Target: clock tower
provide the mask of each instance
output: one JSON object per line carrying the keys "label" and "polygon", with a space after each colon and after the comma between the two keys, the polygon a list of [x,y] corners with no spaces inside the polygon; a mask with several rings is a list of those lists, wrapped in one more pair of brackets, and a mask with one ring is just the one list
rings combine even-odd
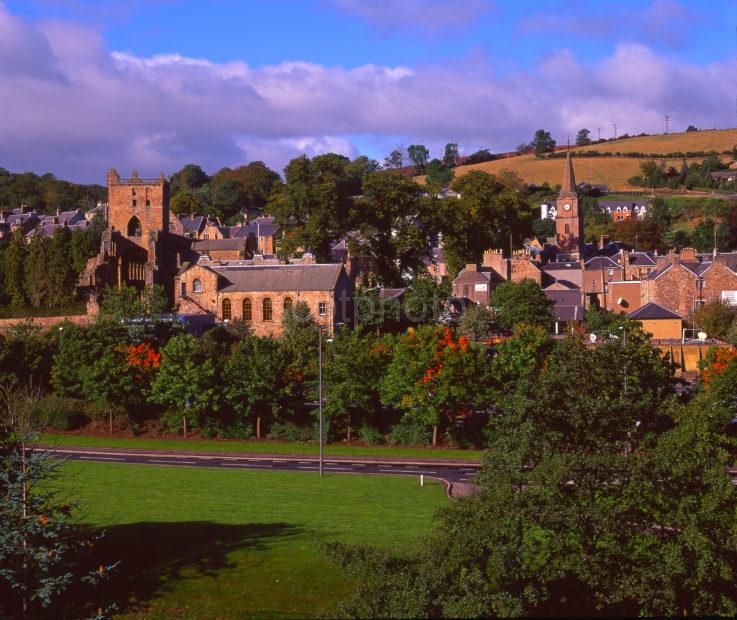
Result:
{"label": "clock tower", "polygon": [[556,242],[560,253],[580,253],[583,237],[583,221],[579,213],[579,202],[570,152],[569,151],[566,160],[564,178],[560,194],[556,202]]}

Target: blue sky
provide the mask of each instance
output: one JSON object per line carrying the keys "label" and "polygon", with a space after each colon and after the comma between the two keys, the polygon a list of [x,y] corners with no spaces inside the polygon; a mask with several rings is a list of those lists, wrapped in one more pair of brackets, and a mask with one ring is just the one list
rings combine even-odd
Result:
{"label": "blue sky", "polygon": [[[581,126],[606,126],[616,119],[621,132],[659,131],[662,114],[670,113],[678,130],[689,124],[734,126],[737,91],[737,2],[670,0],[600,2],[536,0],[272,0],[268,1],[206,0],[0,0],[0,77],[0,86],[13,94],[2,105],[9,139],[0,144],[0,167],[52,172],[90,180],[101,178],[100,157],[123,167],[136,163],[169,171],[193,159],[211,170],[259,158],[278,168],[296,154],[338,150],[352,156],[364,151],[377,159],[397,145],[423,141],[437,152],[446,141],[458,141],[466,152],[483,146],[504,151],[529,138],[540,124],[560,139]],[[108,119],[114,117],[120,126],[111,130]],[[145,83],[147,92],[133,95]]]}

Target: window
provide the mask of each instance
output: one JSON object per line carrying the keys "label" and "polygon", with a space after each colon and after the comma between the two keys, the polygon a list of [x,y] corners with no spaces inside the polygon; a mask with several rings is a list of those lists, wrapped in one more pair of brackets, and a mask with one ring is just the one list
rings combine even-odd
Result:
{"label": "window", "polygon": [[262,303],[262,318],[264,322],[272,321],[272,302],[270,298],[265,298]]}
{"label": "window", "polygon": [[187,292],[187,289],[186,282],[182,282],[181,285],[181,294],[182,296],[186,296]]}
{"label": "window", "polygon": [[320,316],[324,316],[326,313],[326,303],[324,302],[319,302],[318,307],[318,312]]}
{"label": "window", "polygon": [[243,320],[248,322],[252,321],[252,303],[250,298],[244,298],[242,304],[242,316]]}
{"label": "window", "polygon": [[565,230],[564,228],[565,234],[566,236],[570,235],[571,231],[571,229],[570,224],[565,224]]}
{"label": "window", "polygon": [[131,237],[132,236],[141,236],[141,225],[139,219],[134,215],[129,221],[127,228],[127,236]]}
{"label": "window", "polygon": [[292,302],[293,304],[291,297],[286,297],[283,302],[283,309],[286,313],[286,311],[291,309],[292,307]]}
{"label": "window", "polygon": [[150,207],[151,203],[150,198],[150,189],[148,188],[146,188],[145,193],[145,203],[146,207]]}
{"label": "window", "polygon": [[137,200],[136,197],[136,189],[134,188],[133,187],[131,197],[132,195],[132,206],[135,207],[136,207]]}
{"label": "window", "polygon": [[193,292],[196,293],[201,293],[203,289],[202,286],[201,280],[199,278],[195,278],[193,282],[192,287]]}
{"label": "window", "polygon": [[614,275],[614,271],[613,269],[609,269],[609,276],[613,276]]}
{"label": "window", "polygon": [[231,307],[231,303],[230,299],[226,298],[222,300],[222,321],[230,321],[232,314]]}
{"label": "window", "polygon": [[209,240],[209,234],[207,233],[205,233],[203,237],[205,240]]}

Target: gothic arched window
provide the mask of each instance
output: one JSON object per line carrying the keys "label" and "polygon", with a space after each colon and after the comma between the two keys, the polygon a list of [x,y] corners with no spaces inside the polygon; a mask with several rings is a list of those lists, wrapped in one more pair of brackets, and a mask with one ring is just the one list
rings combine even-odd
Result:
{"label": "gothic arched window", "polygon": [[222,321],[231,320],[232,315],[231,304],[231,299],[225,298],[222,302]]}
{"label": "gothic arched window", "polygon": [[292,299],[291,297],[285,297],[283,303],[283,309],[286,313],[286,311],[291,309],[293,304]]}
{"label": "gothic arched window", "polygon": [[565,234],[566,236],[570,235],[571,231],[570,224],[565,224],[565,229],[564,227]]}
{"label": "gothic arched window", "polygon": [[129,221],[127,228],[127,236],[131,237],[132,236],[141,236],[141,224],[139,219],[134,215]]}

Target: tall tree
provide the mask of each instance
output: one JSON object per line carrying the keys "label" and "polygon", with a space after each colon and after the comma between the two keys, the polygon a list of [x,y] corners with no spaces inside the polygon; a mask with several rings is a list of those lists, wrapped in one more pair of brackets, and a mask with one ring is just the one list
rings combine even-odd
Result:
{"label": "tall tree", "polygon": [[24,285],[25,279],[24,273],[28,250],[22,230],[18,229],[13,234],[9,245],[4,253],[5,259],[5,279],[4,283],[5,293],[10,299],[11,306],[16,307],[22,307],[26,305],[28,301]]}
{"label": "tall tree", "polygon": [[426,172],[427,164],[429,160],[429,150],[423,145],[416,145],[412,144],[406,149],[410,160],[415,165],[415,174],[423,174]]}
{"label": "tall tree", "polygon": [[228,180],[238,181],[243,189],[244,201],[243,207],[260,209],[265,206],[272,191],[280,178],[278,174],[260,161],[253,161],[246,165],[237,167],[233,169],[226,168],[216,173],[213,177],[211,183],[215,189]]}
{"label": "tall tree", "polygon": [[541,157],[547,153],[551,153],[555,151],[556,143],[549,132],[543,129],[538,129],[535,133],[532,143],[534,148],[536,157]]}
{"label": "tall tree", "polygon": [[77,274],[74,269],[71,251],[71,240],[72,234],[66,227],[56,231],[52,235],[49,246],[48,279],[49,283],[48,300],[48,306],[63,306],[72,302],[76,296],[76,286]]}
{"label": "tall tree", "polygon": [[457,143],[447,143],[444,149],[443,164],[448,168],[453,168],[458,164],[460,156],[459,153],[459,148]]}
{"label": "tall tree", "polygon": [[446,187],[453,181],[454,175],[453,169],[446,167],[439,159],[433,159],[429,164],[427,168],[427,173],[426,182],[430,187],[438,190]]}
{"label": "tall tree", "polygon": [[34,235],[28,246],[28,253],[24,268],[24,289],[31,306],[39,307],[49,301],[50,283],[48,276],[48,271],[50,255],[50,239],[40,233]]}
{"label": "tall tree", "polygon": [[350,161],[342,155],[328,154],[310,159],[304,155],[293,160],[285,167],[285,182],[277,185],[267,210],[273,216],[282,236],[278,241],[278,253],[283,256],[291,256],[299,249],[312,251],[319,262],[331,262],[331,246],[343,236],[347,229],[349,211],[356,180],[347,171]]}
{"label": "tall tree", "polygon": [[198,164],[187,164],[180,170],[172,175],[170,181],[171,194],[174,195],[181,191],[192,191],[198,189],[209,182],[209,177]]}
{"label": "tall tree", "polygon": [[538,325],[550,329],[553,323],[552,302],[545,294],[535,280],[525,279],[518,282],[503,282],[496,287],[490,297],[490,304],[495,310],[499,325],[506,328],[512,328],[520,324]]}
{"label": "tall tree", "polygon": [[384,169],[398,169],[403,168],[405,160],[405,155],[403,147],[397,147],[385,158],[384,163]]}
{"label": "tall tree", "polygon": [[590,131],[584,128],[578,131],[576,138],[576,146],[588,146],[590,143]]}

